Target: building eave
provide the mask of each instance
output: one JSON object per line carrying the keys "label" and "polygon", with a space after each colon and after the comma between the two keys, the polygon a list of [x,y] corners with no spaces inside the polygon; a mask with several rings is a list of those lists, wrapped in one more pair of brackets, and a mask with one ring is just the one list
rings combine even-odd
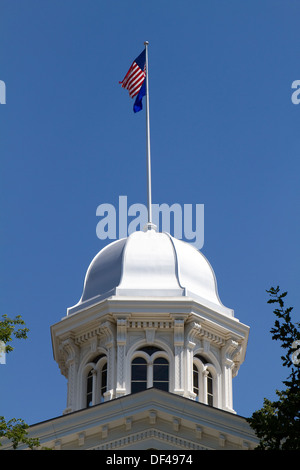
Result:
{"label": "building eave", "polygon": [[[247,449],[254,449],[258,441],[245,418],[174,394],[155,389],[149,389],[133,395],[128,395],[85,409],[29,426],[29,437],[39,439],[41,446],[59,450],[78,449],[84,450],[93,449],[103,450],[120,449],[143,449],[149,439],[155,440],[160,443],[160,448],[171,449],[209,450],[224,449],[238,450]],[[3,442],[3,450],[11,448],[9,442]],[[25,445],[19,448],[24,449]]]}

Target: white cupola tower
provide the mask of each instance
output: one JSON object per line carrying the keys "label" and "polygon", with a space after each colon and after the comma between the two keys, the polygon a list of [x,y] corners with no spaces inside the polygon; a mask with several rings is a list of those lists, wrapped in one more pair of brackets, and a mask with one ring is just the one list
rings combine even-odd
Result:
{"label": "white cupola tower", "polygon": [[152,387],[185,397],[233,413],[232,381],[245,357],[249,328],[234,317],[234,311],[222,305],[218,295],[216,279],[212,268],[206,258],[192,246],[165,233],[160,233],[151,227],[145,231],[135,232],[127,238],[115,241],[100,251],[92,261],[86,274],[82,296],[78,304],[68,309],[66,317],[51,327],[54,357],[68,382],[67,405],[65,414],[123,396],[136,393]]}

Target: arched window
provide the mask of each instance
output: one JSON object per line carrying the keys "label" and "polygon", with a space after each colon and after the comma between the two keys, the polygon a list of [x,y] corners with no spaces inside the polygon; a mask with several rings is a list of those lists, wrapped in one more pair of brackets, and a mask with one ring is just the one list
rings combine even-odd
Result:
{"label": "arched window", "polygon": [[143,354],[133,359],[131,365],[131,393],[135,393],[149,388],[154,387],[162,390],[169,391],[169,361],[164,357],[165,353],[161,349],[154,346],[146,346],[138,350]]}
{"label": "arched window", "polygon": [[210,406],[214,406],[214,379],[212,374],[209,369],[212,365],[208,365],[208,361],[204,357],[199,355],[194,355],[193,372],[193,391],[195,395],[195,400],[208,404]]}
{"label": "arched window", "polygon": [[106,356],[102,354],[94,358],[87,366],[89,369],[86,378],[86,408],[104,401],[104,395],[107,390],[107,363]]}

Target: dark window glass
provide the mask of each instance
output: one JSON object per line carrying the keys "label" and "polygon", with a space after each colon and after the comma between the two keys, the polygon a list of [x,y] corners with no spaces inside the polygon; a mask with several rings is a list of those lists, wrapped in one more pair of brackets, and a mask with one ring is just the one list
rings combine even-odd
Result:
{"label": "dark window glass", "polygon": [[197,395],[196,400],[199,398],[199,372],[197,367],[194,363],[193,368],[193,392]]}
{"label": "dark window glass", "polygon": [[169,365],[168,361],[164,358],[160,358],[155,359],[153,366],[153,387],[163,390],[168,391],[169,389]]}
{"label": "dark window glass", "polygon": [[208,405],[213,406],[213,378],[210,372],[209,372],[207,376],[207,401]]}
{"label": "dark window glass", "polygon": [[107,390],[107,361],[103,366],[101,372],[101,400],[103,400],[103,396],[104,394]]}
{"label": "dark window glass", "polygon": [[145,382],[135,382],[133,381],[131,385],[131,393],[133,394],[138,392],[143,391],[147,389],[147,383]]}
{"label": "dark window glass", "polygon": [[101,358],[105,357],[105,354],[101,354],[97,356],[92,359],[94,360],[90,361],[94,363],[94,364],[98,364],[97,363]]}
{"label": "dark window glass", "polygon": [[146,389],[147,387],[147,363],[145,359],[140,357],[136,357],[132,362],[131,371],[131,393],[135,393]]}
{"label": "dark window glass", "polygon": [[193,357],[200,359],[200,361],[204,364],[206,364],[208,362],[206,358],[199,354],[197,354]]}
{"label": "dark window glass", "polygon": [[87,377],[87,385],[86,402],[86,406],[89,407],[92,405],[93,385],[93,376],[92,371],[90,371]]}
{"label": "dark window glass", "polygon": [[162,351],[163,350],[159,348],[154,346],[146,346],[138,350],[141,351],[145,352],[150,356],[156,352]]}

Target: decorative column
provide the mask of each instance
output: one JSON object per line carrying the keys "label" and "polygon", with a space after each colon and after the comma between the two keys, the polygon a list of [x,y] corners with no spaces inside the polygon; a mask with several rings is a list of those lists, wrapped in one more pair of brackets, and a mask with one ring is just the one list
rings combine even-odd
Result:
{"label": "decorative column", "polygon": [[200,331],[201,325],[195,322],[191,322],[188,326],[186,337],[186,376],[185,395],[188,398],[195,399],[196,395],[193,390],[193,363],[194,349],[196,345],[196,337]]}
{"label": "decorative column", "polygon": [[234,412],[233,407],[232,380],[236,366],[234,360],[235,356],[239,353],[241,347],[238,342],[232,339],[228,339],[226,343],[222,350],[222,367],[223,387],[222,400],[223,398],[222,408],[230,412]]}
{"label": "decorative column", "polygon": [[74,339],[70,336],[61,342],[60,348],[64,361],[63,373],[67,378],[67,406],[63,413],[66,414],[76,410],[76,389],[77,391],[76,383],[78,366],[79,352],[79,348],[75,344]]}
{"label": "decorative column", "polygon": [[184,351],[184,319],[174,319],[174,350],[175,370],[174,393],[181,395],[185,394],[184,393],[184,367],[183,363]]}
{"label": "decorative column", "polygon": [[94,405],[96,404],[96,400],[97,382],[97,371],[93,368],[91,372],[92,372],[92,405]]}
{"label": "decorative column", "polygon": [[207,377],[209,373],[209,372],[205,367],[205,370],[203,372],[203,379],[204,377],[203,384],[203,403],[208,404],[207,390],[208,388],[207,381]]}
{"label": "decorative column", "polygon": [[125,381],[125,364],[126,350],[127,328],[127,319],[122,318],[118,318],[117,321],[117,373],[116,396],[118,397],[126,394]]}
{"label": "decorative column", "polygon": [[105,322],[101,328],[101,333],[105,335],[104,346],[107,352],[107,390],[104,394],[104,401],[110,400],[114,398],[115,392],[114,394],[115,383],[114,385],[115,369],[115,352],[114,343],[115,345],[114,337],[114,333],[112,329],[112,326],[110,322]]}

